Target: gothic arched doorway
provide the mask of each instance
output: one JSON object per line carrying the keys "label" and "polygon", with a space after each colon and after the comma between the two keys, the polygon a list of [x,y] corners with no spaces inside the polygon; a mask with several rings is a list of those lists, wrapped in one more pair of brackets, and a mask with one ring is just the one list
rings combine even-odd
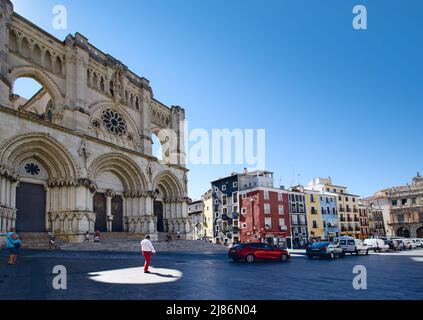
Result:
{"label": "gothic arched doorway", "polygon": [[404,227],[399,228],[396,232],[396,234],[398,237],[409,238],[410,238],[410,233],[408,229]]}
{"label": "gothic arched doorway", "polygon": [[416,230],[416,234],[417,238],[418,238],[422,239],[423,237],[423,227],[421,227]]}
{"label": "gothic arched doorway", "polygon": [[164,232],[164,221],[163,206],[163,202],[161,201],[154,201],[154,214],[157,219],[157,231],[160,232]]}

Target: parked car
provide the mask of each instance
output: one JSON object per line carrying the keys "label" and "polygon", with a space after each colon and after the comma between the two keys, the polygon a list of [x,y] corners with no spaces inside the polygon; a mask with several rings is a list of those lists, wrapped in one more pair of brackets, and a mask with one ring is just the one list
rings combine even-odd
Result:
{"label": "parked car", "polygon": [[344,253],[354,254],[358,255],[360,254],[364,254],[368,255],[369,253],[369,249],[361,240],[350,237],[340,237],[339,239],[338,237],[338,242],[342,249],[343,249]]}
{"label": "parked car", "polygon": [[412,239],[412,241],[416,246],[417,247],[418,247],[422,248],[423,246],[423,240],[418,238],[414,239]]}
{"label": "parked car", "polygon": [[390,249],[389,245],[385,244],[385,242],[381,239],[366,239],[365,238],[364,243],[367,247],[369,250],[373,250],[374,252],[378,252],[389,251]]}
{"label": "parked car", "polygon": [[257,260],[269,260],[287,262],[290,258],[290,253],[286,249],[282,249],[268,244],[260,243],[238,243],[233,246],[229,251],[228,256],[235,261],[245,261],[249,263],[253,263]]}
{"label": "parked car", "polygon": [[396,240],[385,240],[384,243],[390,247],[388,248],[392,251],[398,251],[400,250],[400,246]]}
{"label": "parked car", "polygon": [[332,244],[331,242],[315,242],[307,247],[306,252],[307,255],[310,259],[317,256],[318,257],[325,257],[330,259],[334,259],[336,257],[342,257],[346,256],[340,245],[336,244]]}
{"label": "parked car", "polygon": [[398,246],[398,250],[400,251],[408,249],[407,248],[405,242],[404,243],[403,239],[402,239],[394,238],[396,239],[391,239],[396,242]]}
{"label": "parked car", "polygon": [[404,239],[405,244],[407,249],[412,250],[412,249],[416,249],[416,244],[410,239]]}

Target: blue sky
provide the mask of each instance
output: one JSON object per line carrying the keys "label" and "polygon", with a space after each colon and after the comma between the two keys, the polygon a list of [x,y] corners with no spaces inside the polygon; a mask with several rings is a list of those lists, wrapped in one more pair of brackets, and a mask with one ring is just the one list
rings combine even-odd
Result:
{"label": "blue sky", "polygon": [[[30,0],[14,0],[15,10],[60,39],[76,32],[82,33],[97,47],[119,59],[137,74],[150,80],[157,99],[169,105],[180,105],[185,108],[191,129],[248,128],[266,128],[266,168],[275,172],[277,182],[288,186],[298,182],[305,184],[315,176],[332,177],[335,183],[348,186],[351,192],[365,196],[382,188],[409,182],[418,170],[423,171],[422,121],[423,117],[423,2],[383,0],[362,1],[338,0],[315,1],[309,0],[274,1],[230,0],[141,0],[134,1]],[[190,195],[195,199],[206,191],[211,180],[242,169],[244,165],[190,166]],[[365,4],[368,11],[368,30],[358,32],[352,28],[352,7],[357,4]],[[52,7],[61,3],[68,8],[68,31],[54,30],[52,26]]]}

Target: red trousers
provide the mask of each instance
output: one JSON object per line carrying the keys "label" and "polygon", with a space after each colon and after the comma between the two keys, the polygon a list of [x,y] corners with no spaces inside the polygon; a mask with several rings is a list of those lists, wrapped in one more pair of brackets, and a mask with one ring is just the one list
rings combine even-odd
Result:
{"label": "red trousers", "polygon": [[149,268],[150,263],[152,255],[152,253],[150,252],[144,251],[143,254],[145,261],[144,268],[144,272],[147,272]]}

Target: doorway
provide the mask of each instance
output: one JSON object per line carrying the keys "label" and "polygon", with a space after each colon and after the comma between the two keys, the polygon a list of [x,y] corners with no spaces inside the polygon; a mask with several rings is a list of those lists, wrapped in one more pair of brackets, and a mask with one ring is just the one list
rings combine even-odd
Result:
{"label": "doorway", "polygon": [[21,182],[16,190],[16,205],[17,211],[16,228],[18,232],[46,232],[46,192],[43,185],[27,183]]}
{"label": "doorway", "polygon": [[154,214],[156,218],[157,216],[157,231],[160,232],[164,232],[164,228],[163,211],[163,203],[160,201],[155,201],[154,204]]}
{"label": "doorway", "polygon": [[96,216],[95,227],[96,232],[97,230],[101,232],[107,232],[107,218],[106,203],[106,199],[105,194],[101,193],[97,193],[94,195],[93,202],[93,208]]}

